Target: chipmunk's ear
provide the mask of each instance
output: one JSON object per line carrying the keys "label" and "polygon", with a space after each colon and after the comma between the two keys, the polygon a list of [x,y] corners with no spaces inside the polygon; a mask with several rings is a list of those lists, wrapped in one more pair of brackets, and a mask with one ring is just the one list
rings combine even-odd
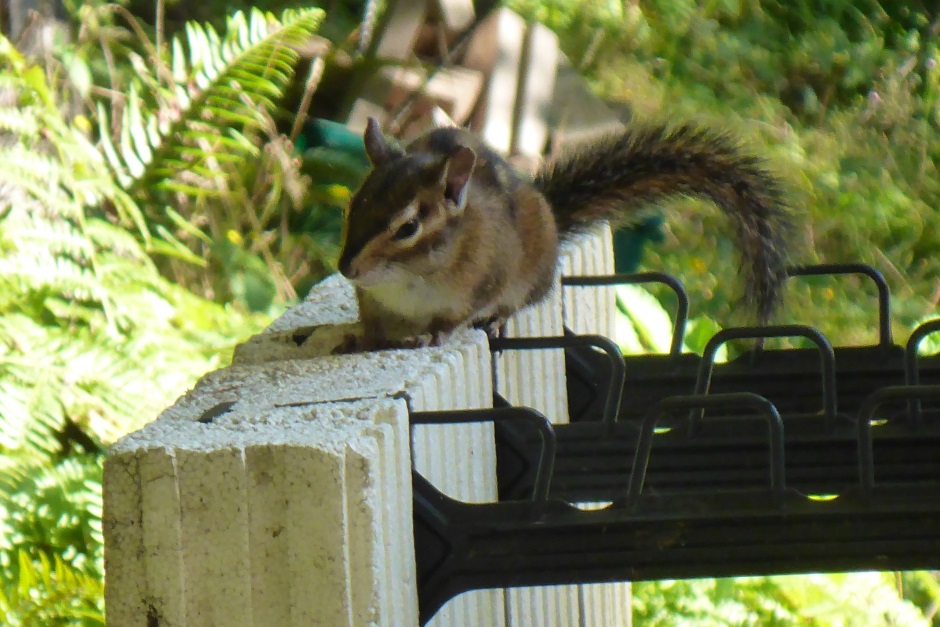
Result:
{"label": "chipmunk's ear", "polygon": [[373,166],[377,166],[387,162],[397,157],[403,156],[404,152],[398,144],[385,136],[378,121],[374,118],[370,117],[367,122],[367,126],[363,136],[366,152]]}
{"label": "chipmunk's ear", "polygon": [[444,196],[455,206],[451,213],[460,214],[466,206],[468,185],[476,162],[476,153],[468,147],[462,145],[448,161],[445,167],[444,179],[445,189]]}

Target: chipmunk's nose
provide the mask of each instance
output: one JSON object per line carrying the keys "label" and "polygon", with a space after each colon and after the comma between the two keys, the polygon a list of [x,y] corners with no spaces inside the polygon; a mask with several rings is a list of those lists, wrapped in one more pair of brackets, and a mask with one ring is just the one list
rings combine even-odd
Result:
{"label": "chipmunk's nose", "polygon": [[354,257],[344,253],[340,258],[338,264],[338,269],[340,273],[348,279],[353,280],[359,276],[359,272],[357,266],[353,263]]}

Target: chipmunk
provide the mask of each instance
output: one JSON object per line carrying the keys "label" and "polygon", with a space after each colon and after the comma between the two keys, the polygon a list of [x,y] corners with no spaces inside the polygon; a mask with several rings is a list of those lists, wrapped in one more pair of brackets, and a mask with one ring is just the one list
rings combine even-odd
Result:
{"label": "chipmunk", "polygon": [[532,180],[516,172],[503,157],[466,130],[451,127],[432,130],[405,147],[386,137],[375,119],[370,119],[364,134],[365,149],[373,168],[351,201],[346,218],[338,270],[355,285],[365,335],[337,349],[342,351],[439,344],[454,330],[471,325],[483,326],[492,334],[513,313],[544,298],[552,287],[562,240],[603,220],[620,223],[642,214],[649,204],[672,197],[697,196],[712,200],[732,220],[742,256],[746,296],[762,323],[768,321],[778,302],[785,271],[787,240],[792,228],[779,182],[763,168],[759,159],[742,153],[730,136],[692,125],[636,127],[583,146],[544,166]]}

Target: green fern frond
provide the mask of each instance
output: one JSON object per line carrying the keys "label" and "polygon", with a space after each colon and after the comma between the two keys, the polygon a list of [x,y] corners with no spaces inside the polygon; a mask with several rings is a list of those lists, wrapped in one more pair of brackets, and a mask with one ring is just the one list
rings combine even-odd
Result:
{"label": "green fern frond", "polygon": [[17,577],[6,577],[0,590],[0,623],[9,627],[24,627],[36,625],[55,625],[76,624],[88,627],[104,627],[103,594],[103,583],[100,577],[87,574],[69,565],[56,554],[52,559],[40,552],[37,557],[30,557],[36,552],[17,551],[17,567],[9,574]]}
{"label": "green fern frond", "polygon": [[[29,65],[0,35],[0,84],[17,108],[0,108],[0,625],[103,624],[100,458],[89,454],[153,418],[205,372],[225,364],[236,341],[264,327],[264,318],[243,315],[197,297],[163,278],[138,239],[149,232],[134,198],[119,186],[100,151],[63,118],[42,68]],[[127,129],[126,147],[133,151],[162,149],[160,121],[141,110],[129,114],[137,127]],[[213,141],[211,131],[194,124],[191,135],[204,143]],[[242,137],[234,131],[225,146],[245,148]],[[172,155],[183,162],[195,160],[195,154],[178,151]],[[160,164],[155,151],[150,166]]]}
{"label": "green fern frond", "polygon": [[24,248],[42,245],[42,249],[47,256],[66,255],[78,260],[90,258],[94,252],[94,243],[72,223],[67,220],[58,220],[52,221],[35,214],[29,214],[21,216],[21,222],[16,230],[19,243]]}
{"label": "green fern frond", "polygon": [[[96,456],[83,455],[68,458],[51,465],[40,460],[17,456],[0,458],[0,518],[5,528],[0,540],[0,552],[6,553],[5,560],[20,545],[28,544],[31,538],[37,546],[65,548],[71,546],[98,563],[92,565],[93,570],[100,567],[100,555],[96,555],[97,548],[90,551],[85,549],[96,546],[99,535],[89,530],[100,521],[101,498],[100,493],[101,471],[101,459]],[[65,523],[58,529],[47,521],[51,516]],[[3,567],[15,566],[12,562],[4,562]]]}
{"label": "green fern frond", "polygon": [[[65,172],[61,163],[55,158],[27,145],[25,138],[19,136],[20,143],[7,148],[0,149],[0,180],[4,180],[27,190],[31,196],[45,203],[55,198],[60,187],[68,186],[71,175]],[[66,206],[56,207],[57,214],[69,210]],[[36,123],[42,123],[42,117],[34,116]]]}
{"label": "green fern frond", "polygon": [[[252,142],[244,142],[240,136],[253,134],[264,123],[258,109],[272,113],[292,75],[298,56],[296,49],[314,34],[323,16],[320,9],[286,11],[281,21],[254,8],[249,15],[239,12],[229,18],[225,35],[221,36],[210,26],[191,22],[186,25],[185,43],[179,38],[172,40],[170,66],[174,84],[157,92],[157,112],[146,111],[138,82],[131,85],[117,138],[113,140],[109,134],[110,122],[103,106],[98,109],[102,151],[119,181],[137,194],[147,196],[157,189],[199,195],[209,193],[211,180],[219,175],[221,164],[240,161],[257,153]],[[156,83],[152,76],[146,82]]]}
{"label": "green fern frond", "polygon": [[138,241],[130,232],[102,219],[92,218],[86,221],[84,235],[97,249],[106,250],[113,254],[135,262],[134,266],[139,274],[141,265],[152,267],[152,261],[142,250]]}
{"label": "green fern frond", "polygon": [[60,293],[70,298],[85,300],[100,300],[107,297],[98,278],[93,270],[69,258],[63,257],[49,256],[28,258],[20,257],[0,260],[0,273],[4,273],[11,282],[18,282],[22,289],[39,292],[46,291]]}
{"label": "green fern frond", "polygon": [[7,454],[10,450],[30,451],[37,454],[53,455],[57,446],[52,436],[62,423],[61,406],[51,398],[39,396],[40,392],[37,388],[23,385],[11,376],[15,370],[0,362],[0,371],[5,371],[10,378],[0,380],[0,450]]}
{"label": "green fern frond", "polygon": [[24,136],[35,136],[39,133],[40,128],[35,117],[23,112],[19,107],[0,107],[0,131],[9,132]]}

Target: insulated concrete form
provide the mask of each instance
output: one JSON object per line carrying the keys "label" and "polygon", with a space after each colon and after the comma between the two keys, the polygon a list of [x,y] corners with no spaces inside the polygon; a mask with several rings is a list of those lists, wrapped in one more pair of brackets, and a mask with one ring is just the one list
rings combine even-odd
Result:
{"label": "insulated concrete form", "polygon": [[[486,502],[496,498],[495,457],[491,424],[409,427],[409,412],[491,406],[494,387],[515,402],[535,406],[554,422],[567,422],[563,356],[560,351],[506,352],[498,358],[495,378],[486,338],[480,331],[463,331],[442,347],[348,355],[329,355],[344,334],[355,329],[358,313],[352,288],[338,275],[321,283],[302,304],[288,311],[265,332],[237,348],[234,365],[209,374],[152,423],[114,444],[104,470],[107,623],[114,626],[293,625],[417,625],[417,607],[411,500],[411,464],[446,494],[470,502]],[[473,591],[451,600],[431,621],[434,626],[629,625],[629,588],[626,584]],[[610,290],[556,287],[550,299],[511,320],[510,335],[561,335],[564,323],[578,331],[609,333],[613,328]],[[578,237],[565,251],[561,273],[599,274],[613,271],[608,229]]]}

